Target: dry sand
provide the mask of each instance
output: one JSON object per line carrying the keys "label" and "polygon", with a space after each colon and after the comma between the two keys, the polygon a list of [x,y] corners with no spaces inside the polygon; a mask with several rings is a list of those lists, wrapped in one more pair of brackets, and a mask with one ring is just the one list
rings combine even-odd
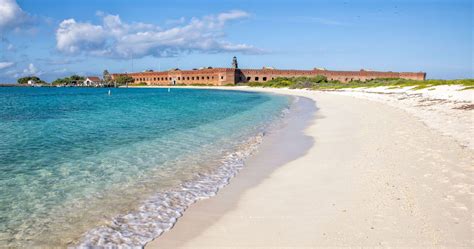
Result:
{"label": "dry sand", "polygon": [[452,137],[441,135],[440,131],[431,129],[417,118],[402,109],[372,101],[335,94],[301,90],[263,90],[302,96],[294,107],[285,127],[270,134],[266,137],[257,154],[249,159],[246,166],[232,182],[214,197],[192,205],[179,220],[173,229],[147,245],[147,248],[289,248],[344,247],[379,247],[432,248],[436,247],[459,248],[472,248],[474,244],[473,202],[474,188],[473,150]]}
{"label": "dry sand", "polygon": [[474,150],[474,90],[462,90],[465,86],[455,85],[442,85],[429,88],[414,90],[410,87],[400,88],[379,87],[375,88],[361,88],[347,89],[337,92],[338,94],[367,99],[379,102],[402,109],[413,115],[423,122],[429,127],[438,131],[442,134],[452,137],[462,145],[469,147]]}

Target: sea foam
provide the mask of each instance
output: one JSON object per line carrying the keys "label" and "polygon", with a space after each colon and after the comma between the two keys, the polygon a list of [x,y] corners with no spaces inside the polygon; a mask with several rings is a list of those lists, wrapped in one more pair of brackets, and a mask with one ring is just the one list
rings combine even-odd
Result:
{"label": "sea foam", "polygon": [[78,243],[69,247],[73,248],[80,248],[103,247],[109,248],[136,247],[142,247],[147,243],[156,238],[166,231],[170,230],[178,219],[189,206],[199,200],[205,199],[216,195],[218,191],[228,184],[231,179],[241,170],[244,165],[244,160],[257,150],[258,145],[261,143],[264,134],[263,132],[243,143],[235,152],[228,153],[221,161],[221,166],[216,169],[210,174],[197,174],[193,180],[186,182],[175,188],[159,192],[142,203],[136,211],[114,217],[112,221],[105,225],[93,229],[84,234]]}

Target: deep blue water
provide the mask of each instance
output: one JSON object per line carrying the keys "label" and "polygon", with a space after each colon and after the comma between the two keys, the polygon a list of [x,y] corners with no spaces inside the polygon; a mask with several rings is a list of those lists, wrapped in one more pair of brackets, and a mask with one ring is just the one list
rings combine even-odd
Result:
{"label": "deep blue water", "polygon": [[[287,97],[258,93],[234,91],[180,89],[123,89],[112,89],[112,95],[107,94],[108,89],[62,88],[0,88],[0,247],[37,245],[50,246],[76,245],[80,243],[95,245],[102,243],[99,238],[112,229],[118,242],[109,238],[114,243],[137,245],[167,229],[159,228],[140,235],[141,240],[134,241],[130,231],[115,232],[123,228],[109,228],[118,216],[130,214],[143,209],[144,202],[177,191],[189,198],[189,193],[185,192],[193,181],[202,181],[204,174],[216,174],[212,180],[227,179],[232,172],[217,171],[222,164],[236,161],[230,153],[241,149],[254,137],[261,133],[269,123],[278,119],[282,111],[289,103]],[[153,224],[162,224],[155,219],[173,221],[173,217],[164,217],[154,209],[155,215],[146,219]],[[199,199],[199,195],[210,191],[209,186],[199,185],[198,190],[192,194],[192,198]],[[178,204],[167,204],[166,213]],[[139,223],[133,215],[128,215],[135,223]],[[93,230],[106,225],[107,229]]]}

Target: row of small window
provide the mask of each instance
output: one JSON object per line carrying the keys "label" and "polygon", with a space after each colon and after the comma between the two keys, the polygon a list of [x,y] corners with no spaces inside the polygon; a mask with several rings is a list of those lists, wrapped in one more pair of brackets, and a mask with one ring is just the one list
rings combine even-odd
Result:
{"label": "row of small window", "polygon": [[[251,81],[253,79],[251,77],[247,77],[246,79],[247,81]],[[260,78],[258,77],[254,77],[254,81],[259,81]],[[267,81],[267,77],[262,77],[262,81]],[[272,79],[274,79],[273,76]]]}
{"label": "row of small window", "polygon": [[[177,77],[177,80],[203,80],[207,79],[208,80],[216,78],[213,76],[200,76],[202,77],[196,76],[197,77],[192,76],[194,77]],[[137,78],[133,80],[138,81],[149,81],[154,80],[152,81],[162,80],[160,81],[167,80],[165,81],[170,80],[172,79],[169,77],[164,77],[158,78],[154,77],[156,78]],[[224,79],[224,76],[219,77],[222,79]]]}

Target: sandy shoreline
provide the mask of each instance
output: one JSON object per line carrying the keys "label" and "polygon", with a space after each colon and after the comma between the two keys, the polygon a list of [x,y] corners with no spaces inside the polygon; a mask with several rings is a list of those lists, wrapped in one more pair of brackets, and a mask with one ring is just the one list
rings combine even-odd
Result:
{"label": "sandy shoreline", "polygon": [[400,109],[372,101],[335,94],[301,90],[263,89],[267,91],[303,96],[309,99],[301,99],[286,128],[267,137],[258,153],[247,161],[247,165],[235,179],[215,197],[198,202],[189,208],[173,229],[147,245],[147,248],[301,248],[352,246],[357,247],[432,247],[467,248],[473,246],[473,162],[472,149],[449,136],[442,136],[440,131],[430,129],[417,118]]}

